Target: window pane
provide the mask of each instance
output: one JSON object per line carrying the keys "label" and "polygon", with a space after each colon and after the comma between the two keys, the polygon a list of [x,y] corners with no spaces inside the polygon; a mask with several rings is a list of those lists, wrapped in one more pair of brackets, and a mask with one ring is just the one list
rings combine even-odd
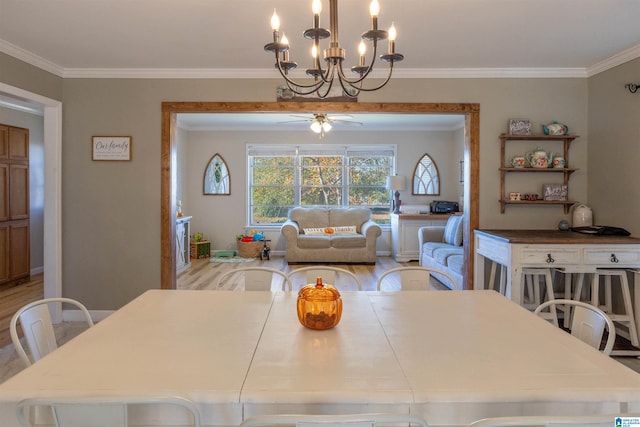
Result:
{"label": "window pane", "polygon": [[320,206],[327,205],[342,205],[342,189],[339,187],[321,187],[323,188],[315,187],[301,187],[301,205],[312,206],[316,205]]}

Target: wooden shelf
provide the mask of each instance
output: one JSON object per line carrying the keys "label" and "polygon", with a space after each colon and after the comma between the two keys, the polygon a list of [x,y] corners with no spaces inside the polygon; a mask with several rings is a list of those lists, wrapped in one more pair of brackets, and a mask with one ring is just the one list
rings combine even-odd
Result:
{"label": "wooden shelf", "polygon": [[563,205],[567,208],[579,202],[576,201],[568,200],[564,201],[548,200],[499,200],[501,207],[501,213],[504,213],[505,206],[509,204],[514,205]]}
{"label": "wooden shelf", "polygon": [[500,171],[521,173],[526,172],[540,173],[544,172],[549,173],[547,172],[564,173],[572,173],[578,170],[577,168],[538,168],[526,167],[524,168],[506,167],[499,168]]}
{"label": "wooden shelf", "polygon": [[500,175],[500,198],[499,200],[501,213],[504,213],[507,205],[563,205],[565,214],[569,213],[570,206],[578,202],[568,200],[564,201],[548,200],[509,200],[505,185],[505,180],[507,175],[513,173],[554,173],[563,175],[563,184],[569,188],[569,178],[578,169],[569,167],[569,148],[572,141],[579,137],[576,135],[545,135],[541,134],[531,135],[513,135],[502,133],[499,137],[501,145],[500,161],[502,165],[507,165],[507,159],[505,153],[505,146],[508,141],[557,141],[563,143],[563,156],[565,160],[565,168],[534,168],[530,167],[518,168],[507,166],[502,166],[498,168]]}

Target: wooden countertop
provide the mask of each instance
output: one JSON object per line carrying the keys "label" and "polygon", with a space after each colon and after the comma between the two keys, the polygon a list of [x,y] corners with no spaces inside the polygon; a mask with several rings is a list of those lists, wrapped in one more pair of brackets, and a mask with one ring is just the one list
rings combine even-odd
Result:
{"label": "wooden countertop", "polygon": [[510,243],[553,244],[640,244],[640,238],[628,236],[594,235],[584,234],[570,231],[550,230],[474,230],[475,233],[480,234],[496,239],[506,241]]}

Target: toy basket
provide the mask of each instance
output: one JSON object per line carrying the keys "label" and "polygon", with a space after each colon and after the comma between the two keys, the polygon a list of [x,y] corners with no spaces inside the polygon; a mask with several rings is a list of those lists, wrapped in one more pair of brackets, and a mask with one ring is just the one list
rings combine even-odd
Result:
{"label": "toy basket", "polygon": [[259,255],[263,248],[264,242],[260,241],[247,242],[237,241],[238,251],[239,256],[245,258],[253,258]]}

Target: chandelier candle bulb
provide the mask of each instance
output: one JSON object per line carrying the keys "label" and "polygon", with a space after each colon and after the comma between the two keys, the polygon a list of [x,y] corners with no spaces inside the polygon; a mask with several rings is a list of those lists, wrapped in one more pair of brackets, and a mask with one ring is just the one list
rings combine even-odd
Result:
{"label": "chandelier candle bulb", "polygon": [[377,0],[372,0],[370,4],[370,13],[372,20],[372,29],[377,31],[378,27],[378,20],[379,8],[379,4]]}
{"label": "chandelier candle bulb", "polygon": [[312,6],[312,10],[314,17],[314,28],[318,30],[319,26],[320,14],[322,9],[321,0],[313,0]]}
{"label": "chandelier candle bulb", "polygon": [[280,21],[275,9],[271,19],[271,26],[273,31],[274,43],[278,43],[279,41],[279,35]]}
{"label": "chandelier candle bulb", "polygon": [[392,24],[388,32],[389,38],[389,54],[394,54],[395,48],[395,42],[397,34],[396,31],[393,21]]}
{"label": "chandelier candle bulb", "polygon": [[365,60],[366,46],[363,41],[360,41],[359,48],[358,47],[359,53],[359,65],[360,67],[364,67],[365,65]]}

